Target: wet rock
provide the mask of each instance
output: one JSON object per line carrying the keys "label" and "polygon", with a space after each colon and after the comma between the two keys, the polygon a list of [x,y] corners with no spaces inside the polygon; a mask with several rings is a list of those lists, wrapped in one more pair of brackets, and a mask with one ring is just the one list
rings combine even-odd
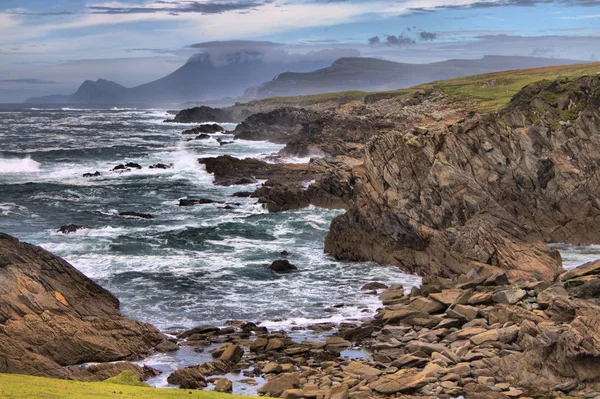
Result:
{"label": "wet rock", "polygon": [[84,177],[88,178],[93,177],[100,177],[102,174],[100,172],[96,171],[95,173],[84,173],[83,176]]}
{"label": "wet rock", "polygon": [[142,169],[142,166],[137,163],[131,162],[129,162],[124,165],[126,167],[124,168],[138,169]]}
{"label": "wet rock", "polygon": [[366,284],[361,287],[361,290],[366,290],[366,291],[383,289],[387,289],[388,287],[387,285],[382,283],[376,282],[372,282]]}
{"label": "wet rock", "polygon": [[245,192],[237,192],[231,195],[234,197],[242,198],[246,198],[252,196],[253,192],[247,191],[243,191]]}
{"label": "wet rock", "polygon": [[345,339],[351,341],[358,341],[367,338],[371,337],[375,329],[372,325],[364,325],[358,327],[346,329],[340,332],[340,336]]}
{"label": "wet rock", "polygon": [[156,346],[156,350],[163,353],[174,352],[180,349],[180,347],[176,344],[178,343],[169,340],[165,340],[160,344]]}
{"label": "wet rock", "polygon": [[223,351],[219,358],[221,361],[233,364],[237,364],[240,361],[244,354],[244,351],[239,345],[233,344],[227,346],[223,348],[222,347]]}
{"label": "wet rock", "polygon": [[380,296],[380,300],[381,300],[383,305],[385,306],[397,304],[397,303],[401,303],[404,299],[404,290],[402,289],[391,289],[383,292]]}
{"label": "wet rock", "polygon": [[218,202],[210,199],[202,198],[200,199],[180,199],[179,202],[179,206],[193,206],[201,204],[207,204],[220,203]]}
{"label": "wet rock", "polygon": [[282,260],[278,260],[273,262],[269,267],[272,270],[279,273],[291,272],[292,271],[297,270],[297,267],[289,262],[289,261],[284,259]]}
{"label": "wet rock", "polygon": [[210,134],[224,131],[225,129],[220,126],[217,124],[205,124],[189,129],[183,131],[182,134],[185,135],[193,135],[193,134],[197,135],[201,133],[206,134],[210,133]]}
{"label": "wet rock", "polygon": [[69,225],[64,225],[59,228],[58,231],[59,232],[64,234],[75,233],[77,230],[84,229],[86,228],[83,226],[72,224],[67,224]]}
{"label": "wet rock", "polygon": [[285,164],[272,164],[252,158],[240,159],[227,155],[211,158],[201,158],[199,162],[205,165],[208,173],[214,174],[214,184],[225,186],[256,183],[258,179],[268,180],[273,178],[290,183],[300,183],[308,181],[313,178],[313,173],[309,171],[307,165]]}
{"label": "wet rock", "polygon": [[133,218],[148,219],[153,219],[154,217],[150,214],[141,213],[137,212],[130,211],[126,211],[124,212],[120,212],[119,211],[118,216],[125,217]]}
{"label": "wet rock", "polygon": [[149,169],[169,169],[173,167],[173,164],[169,164],[157,163],[158,164],[154,164],[150,166],[149,165]]}
{"label": "wet rock", "polygon": [[124,164],[120,164],[116,166],[111,170],[114,171],[123,171],[127,169],[127,168]]}
{"label": "wet rock", "polygon": [[344,338],[338,337],[332,336],[334,337],[329,337],[326,339],[326,343],[328,347],[344,348],[351,347],[352,343]]}
{"label": "wet rock", "polygon": [[178,385],[183,389],[200,389],[204,388],[208,385],[202,372],[200,366],[192,366],[177,370],[168,376],[167,381],[169,384]]}

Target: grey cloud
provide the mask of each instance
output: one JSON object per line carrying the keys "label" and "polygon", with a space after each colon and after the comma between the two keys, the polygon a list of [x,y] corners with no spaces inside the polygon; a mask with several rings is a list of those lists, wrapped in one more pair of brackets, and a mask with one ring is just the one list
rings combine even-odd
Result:
{"label": "grey cloud", "polygon": [[7,14],[25,16],[58,16],[73,15],[77,13],[73,11],[64,10],[60,11],[50,11],[36,12],[21,10],[11,10],[13,9],[5,11]]}
{"label": "grey cloud", "polygon": [[229,41],[215,41],[198,43],[189,45],[188,48],[203,49],[246,49],[250,48],[254,49],[259,48],[268,48],[279,47],[284,46],[284,44],[267,41],[256,41],[234,40]]}
{"label": "grey cloud", "polygon": [[488,8],[507,6],[526,6],[528,7],[543,4],[557,4],[565,6],[579,7],[589,7],[600,6],[600,0],[499,0],[488,2],[480,1],[464,5],[442,5],[432,6],[431,8],[423,7],[416,7],[411,9],[412,12],[429,12],[438,9],[463,9],[467,8],[471,9]]}
{"label": "grey cloud", "polygon": [[422,31],[424,32],[420,32],[419,36],[421,40],[432,41],[436,39],[437,39],[438,35],[436,34],[438,33]]}
{"label": "grey cloud", "polygon": [[258,7],[266,3],[267,1],[239,1],[230,1],[224,2],[220,1],[204,2],[188,1],[190,2],[157,2],[154,4],[160,4],[165,6],[153,7],[128,7],[106,6],[92,6],[88,7],[93,14],[139,14],[162,13],[168,13],[175,15],[182,13],[217,14],[233,11],[242,11]]}

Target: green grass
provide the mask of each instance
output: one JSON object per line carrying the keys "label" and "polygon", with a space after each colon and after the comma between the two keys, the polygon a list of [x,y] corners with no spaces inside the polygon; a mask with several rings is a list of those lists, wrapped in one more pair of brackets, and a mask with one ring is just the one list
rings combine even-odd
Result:
{"label": "green grass", "polygon": [[123,374],[103,382],[88,383],[45,378],[22,375],[0,374],[0,398],[7,399],[80,399],[84,398],[99,399],[127,399],[131,398],[142,399],[244,399],[248,396],[231,395],[207,391],[172,389],[161,389],[144,386],[130,386],[129,383],[140,384],[139,381],[131,381],[131,375]]}
{"label": "green grass", "polygon": [[583,64],[527,69],[500,72],[433,82],[405,89],[375,93],[369,93],[358,91],[353,91],[305,96],[277,97],[258,101],[303,106],[329,102],[333,101],[341,105],[353,101],[362,101],[369,96],[375,96],[383,98],[391,98],[404,96],[419,91],[430,89],[439,89],[446,94],[464,102],[472,110],[482,112],[498,110],[507,104],[513,96],[525,86],[541,80],[554,80],[558,78],[576,78],[586,75],[595,76],[600,70],[600,62]]}

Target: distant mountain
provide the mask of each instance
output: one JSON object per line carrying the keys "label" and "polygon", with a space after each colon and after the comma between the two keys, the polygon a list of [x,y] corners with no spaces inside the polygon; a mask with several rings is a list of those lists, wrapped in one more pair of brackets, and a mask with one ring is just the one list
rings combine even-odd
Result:
{"label": "distant mountain", "polygon": [[485,73],[509,70],[582,63],[586,61],[510,56],[485,56],[480,59],[453,59],[441,62],[426,64],[417,64],[401,63],[373,58],[342,58],[336,61],[329,67],[306,73],[300,73],[288,72],[280,74],[270,81],[248,89],[243,96],[243,100],[260,99],[270,97],[303,95],[352,90],[377,91],[399,89],[433,81]]}
{"label": "distant mountain", "polygon": [[239,97],[247,87],[259,84],[282,72],[289,70],[305,72],[325,67],[332,61],[300,59],[294,62],[286,62],[274,60],[266,60],[259,51],[238,51],[215,59],[206,53],[194,55],[181,67],[169,75],[155,81],[131,88],[126,88],[116,83],[102,79],[95,81],[85,81],[73,95],[58,95],[29,98],[25,103],[58,103],[115,105],[120,104],[146,104],[157,105],[178,104],[188,102],[220,99],[226,97]]}

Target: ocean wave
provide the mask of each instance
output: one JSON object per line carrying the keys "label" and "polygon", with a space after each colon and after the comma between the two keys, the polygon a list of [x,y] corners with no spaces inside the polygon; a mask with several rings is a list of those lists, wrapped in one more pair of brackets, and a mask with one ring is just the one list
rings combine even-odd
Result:
{"label": "ocean wave", "polygon": [[0,174],[17,173],[34,173],[40,171],[40,164],[29,157],[24,158],[0,158]]}

